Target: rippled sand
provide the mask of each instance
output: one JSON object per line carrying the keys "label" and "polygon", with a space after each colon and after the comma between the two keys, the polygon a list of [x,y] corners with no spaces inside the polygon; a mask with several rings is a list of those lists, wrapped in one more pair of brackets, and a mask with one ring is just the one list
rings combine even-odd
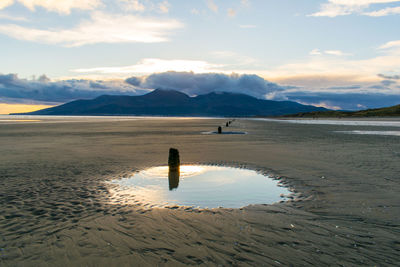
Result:
{"label": "rippled sand", "polygon": [[[319,125],[260,121],[236,120],[228,130],[248,133],[244,135],[205,135],[200,133],[215,130],[218,125],[223,125],[226,120],[208,119],[163,119],[75,118],[40,118],[41,122],[7,123],[0,124],[0,266],[134,266],[225,265],[255,266],[268,265],[314,265],[319,266],[336,265],[349,266],[360,265],[395,266],[400,260],[400,136],[342,134],[335,131],[395,131],[396,127],[361,125]],[[127,177],[135,171],[148,167],[166,164],[169,147],[179,148],[182,163],[239,166],[270,173],[295,190],[297,199],[286,203],[250,206],[242,209],[222,209],[204,210],[188,208],[147,208],[132,197],[110,204],[109,197],[113,189],[107,181],[123,176]]]}

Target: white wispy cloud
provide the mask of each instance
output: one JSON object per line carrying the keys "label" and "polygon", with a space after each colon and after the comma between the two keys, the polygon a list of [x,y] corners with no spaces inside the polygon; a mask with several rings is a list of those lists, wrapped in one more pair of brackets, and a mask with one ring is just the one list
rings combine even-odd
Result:
{"label": "white wispy cloud", "polygon": [[14,24],[10,24],[0,25],[0,33],[7,35],[16,39],[49,44],[56,44],[68,47],[80,46],[99,43],[133,43],[137,42],[146,43],[167,42],[171,31],[184,27],[182,23],[174,19],[164,19],[144,17],[133,15],[109,14],[101,12],[93,12],[90,20],[84,21],[74,28],[68,29],[39,29],[26,27]]}
{"label": "white wispy cloud", "polygon": [[379,47],[379,49],[389,49],[393,48],[400,47],[400,40],[394,40],[396,41],[391,41],[384,44]]}
{"label": "white wispy cloud", "polygon": [[230,68],[229,69],[228,71],[238,71],[244,68],[254,67],[260,64],[259,60],[249,56],[243,55],[239,53],[232,51],[226,50],[224,51],[214,51],[210,53],[211,56],[221,61],[225,62],[229,62],[229,63],[226,67]]}
{"label": "white wispy cloud", "polygon": [[342,52],[344,51],[336,50],[327,50],[325,51],[324,52],[329,55],[339,56],[350,55],[350,54]]}
{"label": "white wispy cloud", "polygon": [[313,49],[312,52],[311,50],[309,54],[312,55],[322,55],[322,52],[318,49]]}
{"label": "white wispy cloud", "polygon": [[207,7],[212,11],[216,13],[218,12],[218,7],[214,1],[215,0],[207,0]]}
{"label": "white wispy cloud", "polygon": [[28,21],[28,19],[24,17],[20,16],[11,15],[6,13],[0,13],[0,19],[10,20],[15,21]]}
{"label": "white wispy cloud", "polygon": [[350,53],[346,53],[340,50],[328,50],[322,51],[319,49],[314,49],[308,54],[315,56],[325,55],[340,56],[344,56],[351,55]]}
{"label": "white wispy cloud", "polygon": [[92,10],[101,5],[101,0],[0,0],[0,9],[4,8],[18,2],[26,7],[31,10],[34,11],[36,7],[41,7],[46,9],[50,11],[54,11],[63,14],[69,14],[71,11],[71,9],[75,9]]}
{"label": "white wispy cloud", "polygon": [[378,17],[385,16],[389,15],[400,14],[400,7],[390,7],[382,9],[375,11],[362,13],[365,15],[373,17]]}
{"label": "white wispy cloud", "polygon": [[146,7],[145,6],[141,1],[137,0],[118,0],[123,6],[123,8],[126,8],[128,10],[136,11],[140,12],[145,11]]}
{"label": "white wispy cloud", "polygon": [[13,4],[14,2],[14,0],[1,0],[0,3],[0,10],[5,8]]}
{"label": "white wispy cloud", "polygon": [[332,105],[328,102],[326,101],[322,101],[314,103],[305,102],[301,101],[298,101],[298,103],[305,105],[312,105],[318,107],[323,107],[329,109],[336,110],[340,110],[343,109],[339,106]]}
{"label": "white wispy cloud", "polygon": [[169,12],[170,4],[168,1],[164,1],[160,3],[159,3],[158,7],[160,12],[163,13],[167,13]]}
{"label": "white wispy cloud", "polygon": [[198,9],[194,8],[191,10],[191,14],[195,14],[196,15],[200,14],[200,11]]}
{"label": "white wispy cloud", "polygon": [[249,6],[250,5],[250,1],[248,0],[241,0],[241,4],[244,6]]}
{"label": "white wispy cloud", "polygon": [[170,71],[185,72],[205,73],[212,72],[222,72],[218,70],[224,65],[212,64],[205,61],[195,60],[176,60],[178,59],[169,60],[153,58],[147,58],[140,61],[135,65],[116,67],[106,67],[84,68],[71,70],[72,72],[81,73],[87,73],[110,74],[124,76],[124,74],[137,74],[145,74],[158,73]]}
{"label": "white wispy cloud", "polygon": [[257,28],[257,26],[256,25],[248,24],[242,24],[244,25],[239,25],[240,28],[246,29]]}
{"label": "white wispy cloud", "polygon": [[228,8],[227,11],[228,16],[231,17],[235,17],[237,13],[236,10],[235,10],[232,8]]}
{"label": "white wispy cloud", "polygon": [[354,13],[370,16],[383,16],[391,14],[398,14],[398,7],[390,7],[383,9],[375,11],[365,12],[366,9],[375,4],[386,4],[400,2],[400,0],[328,0],[328,2],[322,4],[319,11],[312,14],[309,16],[320,17],[334,17],[353,14]]}
{"label": "white wispy cloud", "polygon": [[[384,77],[389,77],[382,74],[378,77],[378,73],[390,74],[395,73],[400,73],[400,40],[384,43],[377,49],[375,55],[369,58],[355,59],[346,55],[350,55],[338,50],[332,50],[322,51],[316,48],[310,52],[311,56],[305,59],[286,64],[257,73],[271,80],[285,84],[292,85],[301,85],[310,88],[320,88],[326,85],[341,85],[359,83],[372,83],[380,81]],[[394,87],[388,90],[395,90]]]}

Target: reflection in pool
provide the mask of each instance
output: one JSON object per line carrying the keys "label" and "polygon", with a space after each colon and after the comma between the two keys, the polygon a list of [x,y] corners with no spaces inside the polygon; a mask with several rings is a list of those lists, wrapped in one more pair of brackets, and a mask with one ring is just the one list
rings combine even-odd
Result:
{"label": "reflection in pool", "polygon": [[134,196],[134,199],[147,205],[160,207],[177,205],[182,206],[190,206],[204,208],[215,208],[219,207],[232,208],[238,208],[253,204],[270,204],[282,200],[281,194],[286,195],[292,194],[286,188],[279,186],[277,181],[252,170],[228,167],[197,165],[181,165],[178,169],[171,171],[168,166],[153,167],[139,172],[128,178],[112,180],[112,183],[120,185],[120,195],[130,196]]}

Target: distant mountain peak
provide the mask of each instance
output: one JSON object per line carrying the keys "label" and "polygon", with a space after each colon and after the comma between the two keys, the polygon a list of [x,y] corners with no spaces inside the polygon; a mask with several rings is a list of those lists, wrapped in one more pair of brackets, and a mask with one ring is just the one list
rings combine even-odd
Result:
{"label": "distant mountain peak", "polygon": [[159,88],[155,89],[146,95],[153,94],[173,94],[188,95],[184,93],[183,92],[172,89]]}

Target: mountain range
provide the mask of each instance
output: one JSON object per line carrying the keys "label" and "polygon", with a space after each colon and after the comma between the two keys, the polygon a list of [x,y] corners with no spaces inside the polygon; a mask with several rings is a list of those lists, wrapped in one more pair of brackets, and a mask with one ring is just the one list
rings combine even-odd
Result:
{"label": "mountain range", "polygon": [[262,100],[248,95],[226,92],[214,92],[202,95],[191,97],[181,92],[172,90],[157,89],[147,94],[138,96],[103,95],[91,100],[78,100],[67,103],[61,105],[24,114],[35,115],[126,115],[149,116],[243,116],[275,116],[303,112],[322,111],[327,110],[324,108],[299,104],[299,103],[288,101],[282,101]]}

